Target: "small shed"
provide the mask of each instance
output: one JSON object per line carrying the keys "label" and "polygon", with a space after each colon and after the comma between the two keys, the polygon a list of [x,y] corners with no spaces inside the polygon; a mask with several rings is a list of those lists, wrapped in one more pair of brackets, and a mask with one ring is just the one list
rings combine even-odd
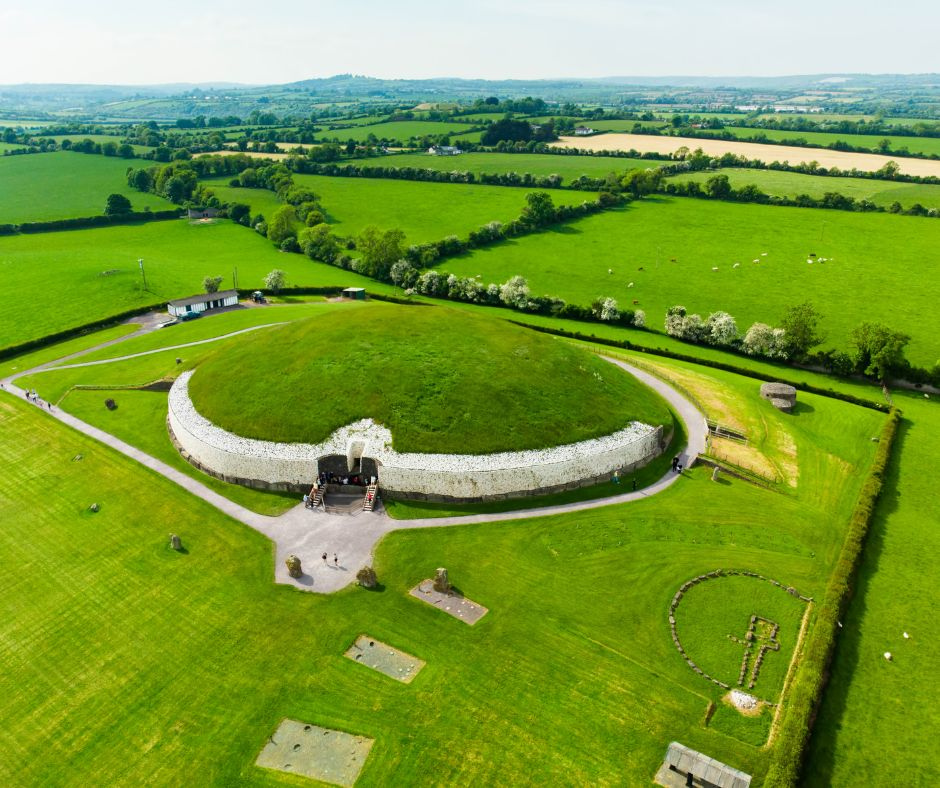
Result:
{"label": "small shed", "polygon": [[749,788],[751,781],[751,776],[676,742],[671,742],[668,747],[664,766],[668,765],[670,771],[677,772],[685,777],[691,775],[696,781],[696,785],[719,788]]}
{"label": "small shed", "polygon": [[574,129],[574,134],[577,136],[589,136],[594,134],[595,132],[593,128],[584,126],[579,126]]}
{"label": "small shed", "polygon": [[348,287],[343,290],[342,294],[344,298],[356,300],[365,300],[366,296],[366,292],[364,288],[356,287]]}
{"label": "small shed", "polygon": [[201,208],[192,208],[188,209],[188,219],[209,219],[216,218],[218,214],[217,208],[207,207]]}
{"label": "small shed", "polygon": [[190,312],[201,313],[225,307],[238,305],[238,290],[232,289],[213,293],[195,295],[189,297],[168,302],[168,311],[170,315],[177,317]]}
{"label": "small shed", "polygon": [[792,411],[796,402],[796,388],[787,384],[776,382],[770,382],[762,385],[760,389],[760,394],[762,398],[770,401],[773,406],[780,410],[788,413]]}

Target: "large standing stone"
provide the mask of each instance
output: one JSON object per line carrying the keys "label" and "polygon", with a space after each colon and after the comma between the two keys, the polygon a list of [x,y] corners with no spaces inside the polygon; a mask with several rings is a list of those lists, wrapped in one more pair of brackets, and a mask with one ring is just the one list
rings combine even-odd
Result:
{"label": "large standing stone", "polygon": [[434,590],[440,593],[449,594],[452,589],[446,568],[438,568],[436,571],[433,586]]}
{"label": "large standing stone", "polygon": [[360,586],[371,589],[375,588],[377,585],[377,577],[375,571],[372,567],[368,566],[360,569],[357,575],[357,580]]}
{"label": "large standing stone", "polygon": [[170,546],[172,550],[178,551],[182,551],[182,546],[180,537],[176,534],[170,534]]}
{"label": "large standing stone", "polygon": [[302,577],[301,560],[296,555],[290,554],[286,560],[286,565],[288,570],[289,576],[296,579]]}

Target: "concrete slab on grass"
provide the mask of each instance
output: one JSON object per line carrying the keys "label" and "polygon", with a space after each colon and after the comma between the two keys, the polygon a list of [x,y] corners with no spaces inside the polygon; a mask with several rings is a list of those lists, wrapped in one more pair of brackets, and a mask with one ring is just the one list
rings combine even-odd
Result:
{"label": "concrete slab on grass", "polygon": [[346,657],[404,683],[410,683],[426,663],[424,661],[365,635],[360,635],[345,653]]}
{"label": "concrete slab on grass", "polygon": [[313,779],[342,786],[354,786],[373,744],[373,739],[340,731],[332,730],[294,720],[284,719],[257,758],[256,764],[262,767],[301,775]]}
{"label": "concrete slab on grass", "polygon": [[436,607],[469,625],[473,625],[488,612],[487,608],[461,596],[453,594],[446,594],[436,591],[433,587],[433,581],[428,579],[421,582],[414,588],[410,590],[409,594],[414,597]]}

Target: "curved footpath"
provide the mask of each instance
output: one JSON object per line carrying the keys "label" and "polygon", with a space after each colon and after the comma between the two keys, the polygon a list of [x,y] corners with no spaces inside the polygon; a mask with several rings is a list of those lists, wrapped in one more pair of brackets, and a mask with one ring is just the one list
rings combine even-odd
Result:
{"label": "curved footpath", "polygon": [[[374,547],[385,534],[398,530],[508,521],[588,510],[650,497],[662,491],[678,480],[681,476],[670,471],[657,482],[641,490],[593,500],[511,512],[397,521],[384,512],[362,513],[354,517],[306,509],[302,502],[280,516],[272,517],[255,513],[212,490],[199,481],[115,437],[57,408],[51,411],[43,407],[43,412],[118,451],[177,484],[234,519],[264,534],[275,544],[275,581],[308,591],[332,593],[354,582],[356,573],[363,566],[371,565]],[[680,454],[680,462],[687,468],[705,448],[706,428],[704,415],[689,401],[665,382],[622,361],[602,356],[606,360],[629,372],[664,398],[676,412],[684,424],[690,442]],[[60,359],[17,373],[1,381],[8,392],[24,397],[26,392],[14,384],[15,379],[38,372],[113,363],[153,353],[175,350],[217,341],[271,324],[237,331],[218,337],[104,360],[53,367]],[[284,562],[291,553],[301,558],[304,575],[298,579],[289,578]],[[141,334],[145,329],[68,357],[81,355]],[[339,556],[339,566],[333,566],[333,554]],[[325,551],[330,558],[326,565],[321,558]]]}

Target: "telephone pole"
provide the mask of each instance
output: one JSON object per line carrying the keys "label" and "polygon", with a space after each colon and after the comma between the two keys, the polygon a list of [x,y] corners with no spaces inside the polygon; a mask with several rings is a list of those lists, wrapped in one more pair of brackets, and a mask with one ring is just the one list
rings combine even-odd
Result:
{"label": "telephone pole", "polygon": [[142,277],[143,285],[143,289],[147,292],[147,285],[145,272],[144,268],[143,259],[138,259],[138,262]]}

